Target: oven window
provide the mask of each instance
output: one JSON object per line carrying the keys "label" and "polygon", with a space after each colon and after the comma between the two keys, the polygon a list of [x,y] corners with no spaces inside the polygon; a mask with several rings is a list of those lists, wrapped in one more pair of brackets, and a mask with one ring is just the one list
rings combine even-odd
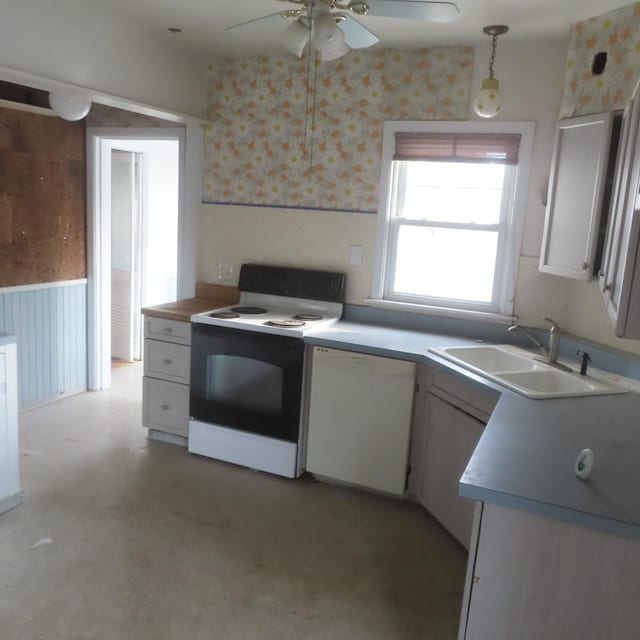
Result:
{"label": "oven window", "polygon": [[237,407],[267,414],[279,414],[282,410],[283,384],[283,369],[279,367],[256,359],[231,355],[211,355],[207,357],[205,394],[208,401],[215,402],[228,407]]}

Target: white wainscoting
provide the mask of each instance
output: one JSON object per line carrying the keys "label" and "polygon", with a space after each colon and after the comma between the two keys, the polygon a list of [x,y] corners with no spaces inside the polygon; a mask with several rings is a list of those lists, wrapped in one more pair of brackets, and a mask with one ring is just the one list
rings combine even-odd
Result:
{"label": "white wainscoting", "polygon": [[0,330],[17,336],[19,410],[25,410],[85,390],[87,386],[87,310],[86,279],[61,282],[0,288]]}

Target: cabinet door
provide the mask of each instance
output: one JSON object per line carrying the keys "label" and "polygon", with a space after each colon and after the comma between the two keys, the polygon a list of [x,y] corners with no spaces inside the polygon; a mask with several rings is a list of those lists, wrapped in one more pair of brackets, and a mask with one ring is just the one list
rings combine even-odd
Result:
{"label": "cabinet door", "polygon": [[148,339],[144,340],[144,375],[165,380],[177,382],[188,385],[190,381],[190,359],[191,347],[189,346]]}
{"label": "cabinet door", "polygon": [[143,411],[142,422],[144,427],[184,437],[188,437],[189,417],[189,386],[146,377],[143,377]]}
{"label": "cabinet door", "polygon": [[484,426],[482,422],[434,396],[429,394],[427,402],[425,455],[423,466],[423,482],[421,502],[432,515],[468,549],[473,519],[474,501],[458,496],[458,483],[481,436]]}
{"label": "cabinet door", "polygon": [[540,260],[540,271],[579,280],[589,280],[593,274],[606,181],[613,120],[613,113],[604,113],[569,119],[559,122],[557,126]]}
{"label": "cabinet door", "polygon": [[463,619],[461,637],[465,640],[562,640],[585,639],[600,640],[637,638],[640,619],[638,604],[640,597],[640,540],[625,538],[540,515],[527,513],[490,504],[484,504],[474,565],[470,564],[472,576],[468,575],[471,591],[465,632]]}
{"label": "cabinet door", "polygon": [[638,199],[640,176],[640,159],[637,152],[640,117],[640,99],[637,88],[625,110],[614,183],[612,214],[607,233],[603,269],[600,278],[600,283],[608,313],[613,324],[617,337],[640,338],[640,265],[638,259],[638,242],[640,231],[640,203]]}
{"label": "cabinet door", "polygon": [[398,495],[404,494],[406,477],[410,427],[415,381],[415,363],[338,350],[315,347],[313,353],[308,425],[307,470],[318,475],[377,490]]}

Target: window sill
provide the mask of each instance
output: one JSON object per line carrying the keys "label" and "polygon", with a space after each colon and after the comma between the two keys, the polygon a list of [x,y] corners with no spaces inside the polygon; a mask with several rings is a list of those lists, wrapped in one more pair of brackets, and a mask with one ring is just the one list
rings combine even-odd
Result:
{"label": "window sill", "polygon": [[368,298],[366,302],[368,306],[390,310],[403,311],[425,315],[481,321],[491,323],[509,325],[515,324],[518,319],[514,316],[487,312],[440,307],[372,298]]}

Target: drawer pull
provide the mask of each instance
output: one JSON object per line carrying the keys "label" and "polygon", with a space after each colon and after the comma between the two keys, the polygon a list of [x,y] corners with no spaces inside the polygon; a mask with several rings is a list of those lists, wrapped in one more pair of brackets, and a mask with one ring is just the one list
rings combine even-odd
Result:
{"label": "drawer pull", "polygon": [[168,358],[164,358],[162,362],[166,365],[170,365],[172,362],[172,360]]}
{"label": "drawer pull", "polygon": [[166,327],[163,329],[164,333],[168,334],[172,333],[172,328],[170,327]]}
{"label": "drawer pull", "polygon": [[170,409],[170,405],[165,403],[161,406],[162,410],[166,410],[165,411]]}

